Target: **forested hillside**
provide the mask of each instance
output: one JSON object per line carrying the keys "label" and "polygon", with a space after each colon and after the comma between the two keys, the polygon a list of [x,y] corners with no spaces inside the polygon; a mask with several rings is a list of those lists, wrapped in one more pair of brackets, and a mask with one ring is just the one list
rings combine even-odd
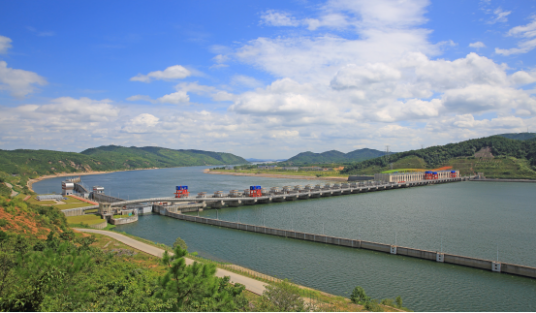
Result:
{"label": "forested hillside", "polygon": [[341,152],[336,150],[332,150],[321,153],[314,153],[309,151],[300,153],[282,163],[292,165],[319,164],[324,164],[337,163],[352,162],[361,161],[382,156],[386,154],[385,152],[373,149],[363,148],[365,149],[360,149],[346,153]]}
{"label": "forested hillside", "polygon": [[519,140],[529,140],[535,138],[536,138],[536,133],[530,133],[526,132],[528,133],[517,133],[501,134],[497,135],[503,137],[510,139]]}
{"label": "forested hillside", "polygon": [[204,165],[244,164],[248,162],[244,159],[229,153],[213,152],[198,150],[178,150],[156,147],[124,147],[111,145],[88,149],[80,153],[45,150],[29,150],[25,149],[11,150],[0,150],[0,171],[10,175],[17,175],[31,177],[50,174],[63,173],[118,170],[162,167],[170,167]]}
{"label": "forested hillside", "polygon": [[[467,159],[475,158],[475,153],[482,150],[491,152],[490,158],[504,159],[504,162],[494,161],[495,170],[498,174],[501,170],[501,166],[507,166],[511,167],[515,163],[524,173],[522,178],[531,178],[535,175],[536,165],[536,138],[527,140],[519,140],[509,139],[502,136],[492,136],[487,138],[474,139],[458,143],[441,146],[436,146],[418,150],[413,150],[380,157],[353,164],[347,164],[345,168],[341,173],[348,174],[358,174],[369,172],[368,170],[374,168],[378,171],[382,169],[386,169],[391,163],[395,163],[403,159],[408,160],[417,158],[423,161],[426,168],[432,168],[459,163],[471,163],[473,169],[476,162],[467,162]],[[510,177],[514,178],[517,174],[510,169],[504,169],[500,177]],[[477,154],[476,159],[480,159]]]}

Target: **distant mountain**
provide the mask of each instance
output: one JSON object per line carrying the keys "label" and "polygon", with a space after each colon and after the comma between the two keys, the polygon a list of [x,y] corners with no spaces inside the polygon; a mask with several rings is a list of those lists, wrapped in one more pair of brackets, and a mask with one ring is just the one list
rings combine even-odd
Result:
{"label": "distant mountain", "polygon": [[118,170],[152,168],[157,167],[161,168],[170,167],[208,165],[244,164],[248,163],[245,159],[229,153],[215,152],[199,150],[179,150],[157,147],[126,147],[111,145],[87,149],[80,153],[45,150],[31,150],[27,149],[7,150],[0,150],[0,172],[32,177],[50,174],[63,173]]}
{"label": "distant mountain", "polygon": [[519,140],[527,140],[531,139],[536,138],[536,133],[531,133],[525,132],[527,133],[519,133],[501,134],[497,135],[503,137],[510,139]]}
{"label": "distant mountain", "polygon": [[386,155],[386,152],[373,149],[363,148],[365,149],[360,149],[346,153],[341,152],[336,150],[332,150],[321,153],[314,153],[309,151],[300,153],[293,157],[283,162],[287,164],[297,165],[314,164],[337,163],[352,162],[363,161],[369,159]]}
{"label": "distant mountain", "polygon": [[249,162],[282,162],[287,160],[285,159],[262,159],[250,158],[245,159]]}

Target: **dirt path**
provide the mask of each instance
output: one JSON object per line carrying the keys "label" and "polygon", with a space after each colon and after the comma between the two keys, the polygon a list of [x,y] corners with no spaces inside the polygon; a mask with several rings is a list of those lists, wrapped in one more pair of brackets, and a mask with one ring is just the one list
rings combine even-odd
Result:
{"label": "dirt path", "polygon": [[[75,230],[88,233],[95,233],[111,237],[131,247],[141,251],[161,258],[164,254],[164,250],[144,243],[115,232],[92,229],[86,229],[74,228]],[[266,283],[232,272],[223,269],[217,268],[216,275],[219,277],[230,276],[231,282],[243,284],[247,290],[256,294],[260,295],[264,292]],[[192,264],[194,261],[185,257],[186,264]]]}
{"label": "dirt path", "polygon": [[262,173],[258,174],[252,173],[232,173],[226,172],[210,171],[209,169],[205,169],[203,172],[207,174],[225,175],[238,176],[252,176],[259,177],[282,178],[294,179],[313,180],[318,180],[337,181],[341,181],[345,182],[348,181],[348,177],[323,177],[325,176],[318,177],[314,176],[294,175],[272,174]]}

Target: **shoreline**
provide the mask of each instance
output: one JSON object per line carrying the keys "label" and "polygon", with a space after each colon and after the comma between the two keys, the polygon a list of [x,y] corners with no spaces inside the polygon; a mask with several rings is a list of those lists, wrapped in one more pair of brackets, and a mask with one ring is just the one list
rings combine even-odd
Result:
{"label": "shoreline", "polygon": [[50,175],[46,175],[40,176],[36,178],[30,179],[27,181],[27,185],[28,189],[32,192],[35,192],[32,187],[33,183],[48,179],[60,177],[79,176],[92,175],[96,175],[112,173],[119,172],[135,171],[144,170],[148,170],[161,169],[160,168],[153,168],[146,168],[134,169],[124,170],[102,171],[93,171],[79,172],[65,173],[61,173]]}
{"label": "shoreline", "polygon": [[210,171],[210,169],[205,169],[202,173],[209,174],[221,175],[242,176],[262,177],[275,178],[290,178],[308,180],[317,180],[336,181],[347,182],[349,178],[341,177],[332,177],[326,176],[318,177],[312,176],[294,175],[272,174],[263,173],[259,174],[247,173],[230,173],[214,171]]}

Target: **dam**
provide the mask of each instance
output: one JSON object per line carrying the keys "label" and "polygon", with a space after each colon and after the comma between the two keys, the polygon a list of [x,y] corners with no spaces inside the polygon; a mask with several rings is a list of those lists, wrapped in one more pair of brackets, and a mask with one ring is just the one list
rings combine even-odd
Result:
{"label": "dam", "polygon": [[[132,213],[132,206],[141,203],[147,204],[152,203],[152,212],[162,215],[186,221],[256,233],[328,244],[350,248],[363,249],[433,261],[441,263],[451,264],[532,278],[536,278],[536,268],[527,266],[445,253],[441,251],[431,251],[369,241],[302,232],[227,221],[194,216],[183,214],[189,212],[198,212],[208,209],[220,209],[226,206],[232,207],[300,200],[382,191],[464,181],[468,179],[463,177],[437,179],[402,182],[380,182],[332,184],[299,186],[278,188],[274,187],[264,193],[261,188],[252,188],[240,194],[236,189],[227,194],[217,190],[211,197],[204,192],[199,193],[196,197],[190,197],[186,186],[177,186],[177,193],[175,198],[169,197],[128,200],[105,196],[96,197],[102,201],[99,206],[99,213],[104,217],[116,214]],[[132,223],[139,219],[131,219]],[[65,212],[66,216],[71,213]]]}

